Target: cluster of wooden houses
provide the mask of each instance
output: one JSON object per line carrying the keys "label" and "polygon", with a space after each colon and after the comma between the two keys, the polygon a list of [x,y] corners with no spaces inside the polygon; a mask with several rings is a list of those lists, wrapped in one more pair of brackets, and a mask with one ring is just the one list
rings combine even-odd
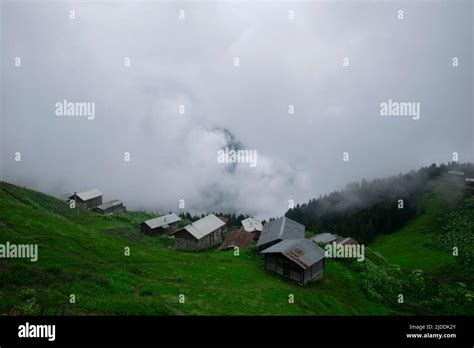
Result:
{"label": "cluster of wooden houses", "polygon": [[184,250],[197,251],[219,245],[221,250],[238,248],[242,249],[250,245],[253,241],[257,241],[256,246],[260,253],[264,256],[266,269],[303,284],[323,276],[325,251],[316,243],[304,237],[305,233],[305,226],[285,217],[263,224],[252,218],[241,221],[242,227],[227,231],[227,219],[210,214],[181,228],[177,228],[180,218],[175,214],[170,214],[165,216],[145,221],[141,225],[141,230],[145,233],[153,235],[169,234],[174,236],[176,250]]}
{"label": "cluster of wooden houses", "polygon": [[170,234],[174,236],[176,250],[190,250],[194,251],[206,249],[220,244],[221,250],[238,248],[242,249],[250,245],[253,241],[257,240],[257,248],[264,257],[266,269],[303,284],[323,276],[325,251],[316,243],[305,238],[305,226],[293,220],[283,217],[269,222],[264,225],[253,218],[243,219],[241,228],[227,232],[227,219],[211,214],[181,228],[177,228],[180,218],[175,214],[170,214],[155,219],[144,221],[141,226],[142,232],[153,235]]}
{"label": "cluster of wooden houses", "polygon": [[234,249],[236,248],[243,249],[249,246],[252,242],[256,241],[257,250],[262,254],[265,260],[265,269],[303,284],[322,277],[325,265],[325,250],[320,246],[334,242],[342,245],[349,244],[357,244],[356,240],[349,238],[340,238],[329,233],[317,235],[310,239],[305,238],[305,226],[288,218],[284,217],[269,222],[264,225],[251,217],[241,221],[242,227],[227,231],[227,218],[210,214],[196,221],[178,229],[180,219],[175,213],[145,221],[141,225],[142,232],[152,235],[168,234],[174,236],[176,250],[198,251],[219,245],[220,250]]}
{"label": "cluster of wooden houses", "polygon": [[92,210],[105,215],[122,212],[126,210],[125,206],[124,206],[122,201],[118,200],[113,200],[103,203],[103,193],[97,189],[92,189],[88,191],[79,192],[75,192],[71,195],[67,195],[67,201],[73,200],[78,208],[85,210]]}
{"label": "cluster of wooden houses", "polygon": [[[350,238],[342,238],[330,233],[321,233],[309,239],[305,238],[305,226],[297,222],[285,217],[270,221],[264,225],[252,217],[241,221],[241,227],[227,231],[228,218],[211,214],[180,228],[181,217],[171,212],[170,214],[145,221],[140,224],[141,233],[154,236],[166,234],[174,237],[176,250],[186,250],[195,251],[207,249],[219,245],[219,250],[236,249],[234,248],[244,249],[256,240],[256,248],[263,256],[265,260],[265,269],[302,284],[323,277],[325,265],[325,251],[321,246],[332,243],[343,245],[350,245],[359,244],[356,240]],[[126,210],[121,200],[113,200],[103,203],[102,199],[103,195],[97,188],[87,191],[68,195],[68,200],[74,200],[77,207],[86,210],[92,210],[102,214],[112,214],[122,212]],[[449,174],[460,179],[468,186],[474,186],[474,178],[466,176],[464,172],[454,171],[448,171]]]}
{"label": "cluster of wooden houses", "polygon": [[[155,236],[166,234],[174,237],[176,250],[184,250],[195,251],[207,249],[219,245],[219,250],[233,249],[237,248],[244,249],[256,240],[256,248],[263,256],[265,260],[265,269],[302,284],[323,277],[325,262],[325,250],[320,246],[334,242],[341,244],[357,244],[357,241],[350,238],[340,238],[330,233],[323,233],[315,236],[310,239],[305,238],[305,226],[295,221],[285,217],[270,221],[264,225],[252,217],[241,221],[242,226],[227,231],[228,218],[211,214],[180,228],[181,218],[174,213],[144,221],[140,225],[141,232],[148,235]],[[85,210],[92,210],[102,214],[112,214],[125,211],[124,203],[119,200],[114,200],[103,203],[102,199],[103,195],[98,189],[68,195],[68,199],[75,201],[76,206]]]}

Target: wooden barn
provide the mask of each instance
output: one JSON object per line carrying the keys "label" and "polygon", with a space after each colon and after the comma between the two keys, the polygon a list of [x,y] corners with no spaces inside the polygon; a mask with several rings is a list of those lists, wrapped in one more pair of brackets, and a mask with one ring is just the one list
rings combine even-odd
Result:
{"label": "wooden barn", "polygon": [[96,207],[94,210],[95,211],[102,214],[107,215],[124,212],[125,208],[122,201],[118,200],[112,200]]}
{"label": "wooden barn", "polygon": [[219,248],[220,250],[233,249],[237,247],[241,250],[247,247],[251,244],[254,239],[254,234],[241,229],[237,229],[228,233],[225,238],[223,242]]}
{"label": "wooden barn", "polygon": [[174,231],[175,243],[176,250],[201,250],[220,244],[222,241],[226,226],[226,222],[213,214],[207,216],[196,221],[191,224],[184,227],[175,232]]}
{"label": "wooden barn", "polygon": [[262,223],[252,218],[248,218],[241,221],[242,227],[246,232],[249,232],[253,234],[254,238],[254,240],[258,240],[263,229],[263,227]]}
{"label": "wooden barn", "polygon": [[297,222],[285,217],[281,218],[267,222],[264,226],[257,243],[257,248],[261,251],[283,240],[288,239],[300,239],[304,238],[305,230],[305,226]]}
{"label": "wooden barn", "polygon": [[92,190],[76,193],[76,192],[68,198],[71,200],[74,200],[77,207],[81,209],[88,210],[93,209],[102,204],[102,200],[103,194],[97,189],[92,189]]}
{"label": "wooden barn", "polygon": [[140,224],[141,232],[150,235],[154,235],[171,234],[178,230],[178,225],[181,218],[175,214],[172,213],[167,215],[145,221]]}
{"label": "wooden barn", "polygon": [[325,265],[325,251],[320,247],[308,239],[286,239],[266,249],[262,252],[265,256],[265,269],[274,272],[287,278],[296,281],[302,285],[310,281],[322,278]]}
{"label": "wooden barn", "polygon": [[317,244],[323,245],[326,244],[331,243],[337,240],[337,236],[330,233],[323,233],[315,235],[311,239],[311,241]]}

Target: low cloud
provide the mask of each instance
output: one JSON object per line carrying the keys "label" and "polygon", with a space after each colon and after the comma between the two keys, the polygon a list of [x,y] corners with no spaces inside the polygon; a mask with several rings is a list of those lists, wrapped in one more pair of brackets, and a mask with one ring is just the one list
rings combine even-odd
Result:
{"label": "low cloud", "polygon": [[[472,160],[472,39],[469,0],[456,3],[406,3],[405,22],[397,21],[395,4],[305,2],[301,3],[168,2],[106,3],[12,2],[2,3],[2,169],[2,179],[55,195],[97,187],[105,193],[107,199],[123,199],[129,209],[143,209],[163,212],[177,209],[179,200],[184,198],[187,212],[223,211],[250,214],[263,218],[281,215],[288,209],[289,201],[301,202],[342,187],[350,181],[396,174],[436,162],[449,162],[454,151],[458,152],[461,161]],[[406,118],[380,117],[379,103],[390,99],[414,101],[422,104],[422,116],[415,122]],[[215,152],[226,147],[257,150],[258,165],[218,163]],[[55,105],[63,101],[95,103],[94,119],[55,116]],[[455,70],[449,63],[455,54],[461,63]],[[186,20],[178,20],[179,9],[185,9]],[[351,161],[342,162],[342,153],[348,151]],[[21,152],[22,162],[13,161],[15,152]],[[21,67],[14,67],[14,57],[21,57]],[[294,10],[294,21],[288,21],[288,9]],[[77,12],[75,20],[68,18],[71,8]],[[342,67],[343,57],[349,57],[349,67]],[[294,105],[294,114],[287,113],[289,104]],[[130,153],[130,162],[123,161],[125,152]],[[233,65],[236,56],[240,59],[238,68]],[[123,66],[127,58],[131,66]]]}

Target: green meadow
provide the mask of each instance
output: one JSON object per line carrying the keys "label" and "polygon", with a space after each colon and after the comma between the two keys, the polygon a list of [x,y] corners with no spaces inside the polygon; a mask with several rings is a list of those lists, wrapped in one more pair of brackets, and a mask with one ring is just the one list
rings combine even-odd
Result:
{"label": "green meadow", "polygon": [[[410,291],[419,293],[420,280],[412,275],[414,268],[434,273],[446,267],[456,270],[459,261],[435,241],[428,242],[431,227],[442,224],[435,218],[448,208],[439,203],[435,192],[425,200],[428,207],[425,213],[395,234],[379,237],[367,251],[366,262],[342,260],[328,260],[323,279],[304,286],[293,283],[263,270],[263,260],[253,247],[244,250],[237,256],[231,251],[220,251],[213,249],[201,252],[183,252],[174,250],[172,236],[153,237],[145,236],[139,232],[139,223],[154,215],[142,212],[129,212],[114,216],[106,216],[70,209],[67,203],[47,195],[0,182],[0,243],[39,244],[39,257],[37,263],[24,259],[0,259],[0,313],[6,315],[223,315],[374,315],[433,313],[445,314],[451,307],[436,306],[437,299],[447,291],[439,288],[429,289],[434,302],[420,304],[420,299],[410,297]],[[452,296],[452,306],[459,306],[462,299],[472,293],[472,283],[467,280],[463,291],[456,288],[453,295],[449,290],[447,296]],[[407,294],[406,306],[398,303],[396,294],[401,291]],[[429,286],[431,279],[429,273],[422,278],[424,288]],[[473,307],[461,304],[460,314],[471,311]],[[458,277],[463,278],[464,272],[453,271]],[[294,303],[289,303],[289,294],[294,295]],[[402,267],[393,270],[393,262]],[[180,295],[184,295],[184,303],[179,303]],[[75,303],[70,303],[71,295],[75,297]],[[469,270],[469,263],[461,268]],[[447,278],[446,285],[453,281]]]}
{"label": "green meadow", "polygon": [[[391,263],[397,264],[408,270],[420,269],[426,271],[431,271],[444,266],[451,266],[455,264],[456,260],[452,254],[432,248],[429,244],[429,238],[432,233],[439,230],[441,225],[440,220],[443,214],[448,208],[447,204],[435,190],[431,190],[422,196],[420,200],[421,205],[424,209],[424,213],[418,217],[412,220],[400,230],[394,233],[386,235],[379,235],[370,247],[381,254]],[[434,187],[436,188],[440,185],[439,183]]]}

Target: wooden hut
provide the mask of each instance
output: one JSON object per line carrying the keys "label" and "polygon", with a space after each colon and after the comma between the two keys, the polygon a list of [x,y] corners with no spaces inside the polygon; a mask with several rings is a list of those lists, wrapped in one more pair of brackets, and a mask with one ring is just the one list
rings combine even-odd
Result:
{"label": "wooden hut", "polygon": [[262,251],[265,256],[265,269],[274,272],[287,278],[296,281],[302,285],[310,281],[322,278],[325,265],[325,251],[319,246],[307,239],[286,239]]}
{"label": "wooden hut", "polygon": [[122,201],[118,200],[112,200],[96,207],[94,210],[95,211],[101,214],[108,215],[116,213],[120,213],[125,211],[125,208]]}
{"label": "wooden hut", "polygon": [[223,239],[223,235],[225,231],[226,225],[224,221],[213,214],[207,216],[196,221],[191,224],[184,227],[175,232],[174,233],[176,250],[193,250],[193,251],[205,249],[221,243]]}
{"label": "wooden hut", "polygon": [[337,236],[327,232],[325,233],[321,233],[316,235],[311,238],[311,241],[317,244],[323,245],[326,244],[331,243],[337,240]]}
{"label": "wooden hut", "polygon": [[102,200],[103,194],[97,189],[92,189],[92,190],[76,193],[76,192],[68,198],[71,200],[74,200],[77,207],[81,209],[88,210],[93,209],[102,204]]}
{"label": "wooden hut", "polygon": [[167,215],[145,221],[140,224],[141,232],[145,234],[152,235],[172,234],[174,232],[178,230],[178,225],[181,218],[175,214],[173,213]]}

